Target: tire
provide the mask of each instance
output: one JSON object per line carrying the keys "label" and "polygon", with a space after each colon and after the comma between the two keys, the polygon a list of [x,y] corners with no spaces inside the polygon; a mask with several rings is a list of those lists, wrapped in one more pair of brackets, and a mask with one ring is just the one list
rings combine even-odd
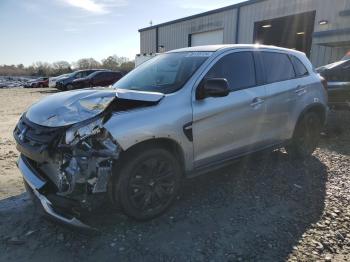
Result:
{"label": "tire", "polygon": [[68,84],[65,89],[65,90],[69,91],[74,89],[73,85],[72,84]]}
{"label": "tire", "polygon": [[306,158],[312,155],[312,154],[316,148],[319,141],[322,126],[319,115],[314,112],[307,112],[298,122],[296,127],[291,141],[285,148],[288,154],[293,158],[298,159],[302,158]]}
{"label": "tire", "polygon": [[167,150],[160,148],[143,148],[143,150],[138,150],[131,153],[121,162],[125,163],[121,167],[120,171],[112,187],[114,199],[118,202],[126,215],[134,219],[142,221],[149,220],[162,214],[170,207],[178,193],[180,186],[182,174],[181,168],[177,159]]}
{"label": "tire", "polygon": [[42,83],[41,85],[40,83],[39,88],[43,88],[44,87]]}

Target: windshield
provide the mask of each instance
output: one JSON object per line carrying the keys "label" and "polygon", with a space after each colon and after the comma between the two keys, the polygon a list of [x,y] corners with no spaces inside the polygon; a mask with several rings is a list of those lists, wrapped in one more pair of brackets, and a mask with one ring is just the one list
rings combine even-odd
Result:
{"label": "windshield", "polygon": [[180,53],[175,53],[161,54],[139,66],[113,85],[114,89],[115,88],[143,91],[156,92],[167,94],[172,93],[180,89],[203,63],[208,57],[212,55],[212,52],[184,52]]}

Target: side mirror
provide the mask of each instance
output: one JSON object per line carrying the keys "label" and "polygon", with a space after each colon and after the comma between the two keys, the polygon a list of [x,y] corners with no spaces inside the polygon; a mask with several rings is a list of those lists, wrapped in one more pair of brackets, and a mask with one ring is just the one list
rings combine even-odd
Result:
{"label": "side mirror", "polygon": [[200,100],[204,99],[208,97],[223,97],[227,96],[230,92],[228,82],[225,78],[212,78],[210,79],[204,79],[197,89],[196,95],[196,99]]}

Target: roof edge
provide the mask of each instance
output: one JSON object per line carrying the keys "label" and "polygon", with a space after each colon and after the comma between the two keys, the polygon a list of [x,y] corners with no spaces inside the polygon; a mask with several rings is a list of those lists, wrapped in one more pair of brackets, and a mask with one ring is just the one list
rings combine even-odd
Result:
{"label": "roof edge", "polygon": [[158,27],[167,25],[177,23],[184,21],[193,19],[204,16],[221,12],[233,9],[241,8],[240,7],[249,5],[254,4],[260,2],[267,1],[265,0],[248,0],[243,2],[212,10],[204,12],[189,16],[173,20],[155,25],[139,29],[138,32],[141,32],[157,28]]}

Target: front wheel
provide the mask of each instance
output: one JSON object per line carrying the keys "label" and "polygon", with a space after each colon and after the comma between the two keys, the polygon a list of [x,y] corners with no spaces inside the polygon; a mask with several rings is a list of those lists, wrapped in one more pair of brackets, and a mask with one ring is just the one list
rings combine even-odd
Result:
{"label": "front wheel", "polygon": [[137,220],[148,220],[160,215],[172,204],[179,190],[182,173],[178,160],[167,150],[160,148],[151,148],[149,149],[135,152],[126,157],[124,164],[121,168],[118,178],[114,183],[113,187],[114,197],[119,200],[121,206],[125,214]]}
{"label": "front wheel", "polygon": [[322,126],[320,118],[316,113],[312,112],[307,112],[298,123],[296,127],[291,141],[285,148],[288,154],[293,158],[305,158],[312,155],[312,154],[316,148],[320,138],[320,134]]}

